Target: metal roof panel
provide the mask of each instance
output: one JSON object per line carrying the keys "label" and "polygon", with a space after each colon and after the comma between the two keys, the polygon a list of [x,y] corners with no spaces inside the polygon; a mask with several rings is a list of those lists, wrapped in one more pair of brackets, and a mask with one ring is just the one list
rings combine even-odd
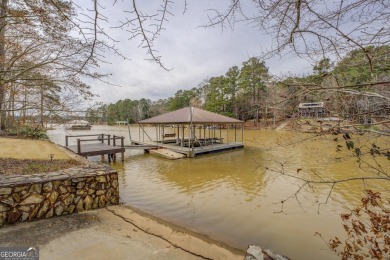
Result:
{"label": "metal roof panel", "polygon": [[239,124],[244,122],[236,119],[221,115],[198,108],[192,107],[186,107],[184,108],[170,112],[137,122],[143,124],[185,124],[191,122],[191,115],[192,117],[192,123],[203,123],[226,124]]}

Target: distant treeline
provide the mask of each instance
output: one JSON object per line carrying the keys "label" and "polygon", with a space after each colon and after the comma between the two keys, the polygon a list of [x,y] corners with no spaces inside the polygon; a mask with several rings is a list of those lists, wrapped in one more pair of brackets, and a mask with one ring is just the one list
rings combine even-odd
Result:
{"label": "distant treeline", "polygon": [[[92,108],[88,109],[86,117],[92,123],[107,122],[111,125],[117,121],[128,121],[132,123],[164,113],[192,105],[207,110],[242,120],[273,117],[277,120],[292,116],[296,111],[299,103],[325,101],[327,109],[334,114],[341,115],[350,115],[358,113],[364,107],[375,105],[372,99],[357,95],[349,94],[339,90],[347,89],[351,91],[362,88],[377,93],[387,86],[376,83],[390,81],[390,47],[386,45],[379,47],[368,47],[366,55],[360,50],[355,50],[348,53],[338,62],[334,63],[328,58],[323,58],[319,63],[314,65],[312,74],[298,77],[293,76],[277,79],[270,74],[265,62],[257,58],[253,57],[242,63],[241,67],[233,66],[223,75],[218,76],[203,80],[198,86],[188,90],[178,90],[173,97],[154,101],[143,98],[139,100],[124,99],[112,104],[99,104]],[[366,84],[371,82],[376,82],[375,85]]]}

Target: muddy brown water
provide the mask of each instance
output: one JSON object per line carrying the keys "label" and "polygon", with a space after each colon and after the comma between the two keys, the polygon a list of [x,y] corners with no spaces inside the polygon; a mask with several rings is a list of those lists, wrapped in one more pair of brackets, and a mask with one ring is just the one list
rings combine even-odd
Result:
{"label": "muddy brown water", "polygon": [[[334,141],[335,136],[319,136],[288,131],[260,130],[246,130],[244,134],[245,149],[197,157],[192,159],[168,160],[148,154],[144,154],[142,150],[126,150],[126,161],[111,164],[119,172],[121,201],[136,208],[220,241],[231,246],[245,250],[248,244],[257,244],[296,259],[337,259],[321,238],[315,235],[317,231],[327,240],[336,236],[344,238],[340,214],[359,204],[365,188],[376,190],[388,197],[390,188],[389,182],[371,181],[356,181],[339,184],[335,186],[327,203],[318,205],[326,200],[330,190],[329,184],[316,185],[311,188],[305,187],[294,197],[293,195],[304,182],[281,174],[283,173],[304,178],[334,180],[360,176],[375,175],[369,166],[358,163],[352,152],[347,150],[342,135],[338,136],[338,141]],[[73,131],[68,134],[96,134],[101,133],[125,136],[127,145],[129,143],[128,127],[93,126],[91,131]],[[369,145],[372,141],[383,147],[390,147],[390,140],[367,135],[352,137],[357,146]],[[51,140],[63,145],[66,132],[61,126],[49,132]],[[376,163],[367,156],[364,161],[374,166],[378,164],[389,174],[390,162],[383,157],[376,158]],[[138,136],[138,127],[131,127],[131,134],[135,140]],[[341,145],[341,151],[336,151],[337,144]],[[280,202],[290,197],[282,206]],[[90,160],[101,159],[97,157]]]}

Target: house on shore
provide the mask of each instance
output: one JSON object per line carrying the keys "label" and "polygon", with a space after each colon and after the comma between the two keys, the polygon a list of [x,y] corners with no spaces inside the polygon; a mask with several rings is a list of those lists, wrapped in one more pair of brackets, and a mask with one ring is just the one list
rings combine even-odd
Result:
{"label": "house on shore", "polygon": [[322,117],[327,115],[327,111],[325,107],[324,102],[314,102],[310,103],[300,103],[298,107],[298,116],[301,117]]}
{"label": "house on shore", "polygon": [[91,125],[88,121],[82,120],[74,120],[67,122],[65,125],[65,129],[70,130],[89,130],[93,127]]}
{"label": "house on shore", "polygon": [[114,123],[118,126],[124,126],[128,125],[128,122],[126,121],[117,121]]}

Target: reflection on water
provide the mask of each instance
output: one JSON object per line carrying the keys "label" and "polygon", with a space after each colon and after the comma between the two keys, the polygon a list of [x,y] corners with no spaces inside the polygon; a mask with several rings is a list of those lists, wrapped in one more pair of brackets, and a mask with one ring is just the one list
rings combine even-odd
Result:
{"label": "reflection on water", "polygon": [[[370,174],[375,174],[364,164],[358,165],[355,158],[349,157],[351,153],[344,148],[340,152],[336,152],[336,143],[333,136],[319,136],[280,131],[245,131],[245,149],[199,157],[192,159],[168,160],[146,154],[138,150],[126,151],[127,158],[124,163],[119,162],[111,165],[119,171],[121,201],[125,204],[131,205],[144,211],[204,234],[238,248],[245,249],[248,244],[258,244],[265,248],[269,248],[294,259],[336,259],[320,238],[314,236],[315,232],[319,232],[326,238],[343,235],[339,214],[345,210],[345,205],[358,205],[364,186],[386,193],[390,188],[388,183],[370,182],[349,182],[335,186],[330,200],[326,205],[321,205],[319,215],[317,201],[324,202],[330,190],[330,185],[318,185],[311,188],[304,188],[298,195],[296,200],[294,197],[283,204],[283,213],[274,213],[282,210],[279,202],[294,194],[302,184],[301,181],[284,176],[277,177],[281,173],[316,179],[340,179]],[[94,126],[92,133],[102,133],[128,136],[128,128],[121,127]],[[57,129],[50,133],[52,140],[61,144],[64,134],[63,130]],[[378,157],[379,163],[389,173],[389,162]],[[137,128],[131,128],[132,136],[138,133]],[[378,142],[390,142],[387,140],[378,140]]]}

